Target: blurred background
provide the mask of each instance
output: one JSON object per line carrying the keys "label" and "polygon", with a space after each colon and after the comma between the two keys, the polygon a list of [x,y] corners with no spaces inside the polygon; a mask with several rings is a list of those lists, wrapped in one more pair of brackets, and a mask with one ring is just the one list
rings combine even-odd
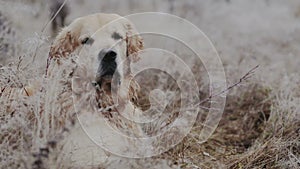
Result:
{"label": "blurred background", "polygon": [[[57,16],[64,21],[57,21],[56,26],[49,20],[65,1],[61,0],[0,0],[0,10],[1,14],[0,21],[1,48],[0,65],[7,65],[20,57],[34,53],[31,57],[36,57],[35,63],[41,67],[45,66],[50,46],[53,39],[62,26],[70,24],[75,18],[98,12],[109,13],[116,13],[123,16],[141,12],[158,12],[169,13],[186,19],[195,25],[206,34],[216,48],[224,66],[228,85],[235,83],[242,76],[255,66],[260,65],[250,80],[229,92],[224,114],[217,130],[208,142],[204,144],[198,144],[196,137],[198,129],[194,128],[189,136],[180,144],[156,159],[167,159],[168,164],[162,166],[174,166],[178,168],[294,168],[300,167],[300,130],[300,104],[300,73],[299,69],[300,59],[300,0],[294,0],[147,0],[67,0],[65,6]],[[36,75],[29,72],[25,77],[31,77]],[[147,160],[136,162],[146,164]]]}
{"label": "blurred background", "polygon": [[[273,74],[282,74],[296,72],[299,61],[299,56],[300,30],[299,26],[300,14],[300,2],[297,0],[289,0],[285,1],[277,0],[241,0],[189,0],[185,1],[177,0],[155,0],[151,1],[127,0],[101,0],[97,1],[93,0],[73,0],[66,3],[67,9],[65,23],[67,25],[75,18],[97,12],[114,13],[125,15],[141,12],[161,12],[173,14],[188,20],[194,24],[208,36],[218,51],[225,66],[229,64],[234,67],[235,70],[240,67],[249,69],[255,65],[260,64],[266,74],[263,78],[271,80],[269,77]],[[51,36],[51,23],[46,26],[50,19],[51,13],[51,7],[54,1],[62,4],[63,0],[48,0],[44,1],[32,0],[1,0],[0,10],[9,20],[14,28],[17,29],[18,43],[27,43],[33,36],[42,35],[46,37]],[[40,32],[45,28],[44,34]]]}

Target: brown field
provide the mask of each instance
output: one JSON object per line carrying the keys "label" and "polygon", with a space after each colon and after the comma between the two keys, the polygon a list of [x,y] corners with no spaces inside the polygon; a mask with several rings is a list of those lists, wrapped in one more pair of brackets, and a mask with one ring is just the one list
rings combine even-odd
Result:
{"label": "brown field", "polygon": [[[49,5],[47,1],[29,0],[0,0],[0,10],[11,22],[10,26],[16,30],[15,55],[6,55],[1,53],[0,60],[0,130],[0,168],[185,168],[232,168],[236,169],[253,168],[300,168],[300,60],[300,0],[294,0],[180,0],[156,0],[152,1],[130,0],[70,0],[67,4],[70,9],[70,13],[66,19],[67,24],[77,17],[97,12],[114,13],[125,15],[141,12],[161,12],[170,13],[188,20],[204,32],[214,45],[224,66],[228,86],[233,85],[252,68],[259,65],[250,78],[238,84],[228,91],[224,112],[217,128],[208,140],[204,143],[200,142],[199,135],[203,126],[203,122],[208,115],[209,103],[204,103],[192,129],[182,141],[171,149],[157,156],[143,159],[132,159],[117,156],[103,150],[88,139],[74,116],[75,112],[69,112],[59,107],[59,100],[54,96],[56,91],[60,89],[59,78],[52,81],[43,77],[49,50],[52,40],[49,19]],[[173,79],[164,74],[153,71],[147,71],[136,77],[142,88],[135,103],[143,110],[149,108],[149,101],[148,96],[151,89],[158,88],[178,94],[178,87]],[[199,86],[199,94],[200,100],[209,96],[209,86],[208,75],[201,61],[194,61],[190,53],[178,49],[176,45],[167,41],[157,41],[157,37],[145,37],[145,47],[166,45],[170,51],[179,55],[192,67],[192,71]],[[24,87],[29,85],[33,86],[38,83],[41,90],[36,92],[34,96],[28,97],[21,93]],[[162,122],[159,121],[153,125],[143,125],[146,134],[154,135],[160,131]],[[179,107],[180,99],[174,101],[166,110]],[[174,120],[178,114],[166,112],[167,120]],[[194,36],[187,31],[186,35]]]}

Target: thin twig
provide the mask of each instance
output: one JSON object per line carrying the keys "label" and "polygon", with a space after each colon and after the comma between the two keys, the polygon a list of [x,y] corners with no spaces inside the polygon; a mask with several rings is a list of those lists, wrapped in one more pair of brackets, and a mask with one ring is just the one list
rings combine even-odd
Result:
{"label": "thin twig", "polygon": [[256,70],[257,68],[258,70],[259,65],[256,66],[248,71],[245,75],[240,78],[237,82],[231,85],[224,90],[223,90],[220,92],[213,94],[212,94],[208,97],[199,103],[199,105],[210,100],[211,100],[211,98],[221,95],[231,90],[235,87],[239,85],[243,82],[250,78],[253,75]]}
{"label": "thin twig", "polygon": [[43,28],[41,32],[41,33],[45,33],[44,32],[46,28],[54,19],[62,9],[64,7],[68,0],[64,0],[63,4],[62,4],[55,14],[46,24]]}
{"label": "thin twig", "polygon": [[[66,4],[68,0],[64,0],[64,1],[63,3],[53,16],[44,26],[41,31],[41,36],[43,35],[46,28],[55,18],[65,5]],[[38,49],[41,47],[41,44],[37,46],[35,50],[32,62],[34,62],[37,54]]]}

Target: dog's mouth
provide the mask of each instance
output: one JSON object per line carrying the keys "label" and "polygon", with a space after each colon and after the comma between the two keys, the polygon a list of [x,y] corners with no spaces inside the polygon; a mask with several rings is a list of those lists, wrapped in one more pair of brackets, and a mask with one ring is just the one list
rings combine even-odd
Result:
{"label": "dog's mouth", "polygon": [[119,78],[119,74],[117,70],[117,65],[115,61],[108,61],[102,60],[99,67],[98,68],[95,80],[93,83],[93,85],[99,88],[107,91],[111,89],[113,78]]}
{"label": "dog's mouth", "polygon": [[103,77],[102,77],[97,81],[96,82],[99,88],[107,92],[110,92],[111,90],[112,76],[105,76]]}
{"label": "dog's mouth", "polygon": [[116,85],[120,84],[120,77],[118,72],[114,72],[116,73],[109,73],[101,75],[101,74],[96,75],[95,81],[93,83],[94,86],[99,88],[105,91],[110,92],[112,89],[112,85],[113,83],[116,87]]}

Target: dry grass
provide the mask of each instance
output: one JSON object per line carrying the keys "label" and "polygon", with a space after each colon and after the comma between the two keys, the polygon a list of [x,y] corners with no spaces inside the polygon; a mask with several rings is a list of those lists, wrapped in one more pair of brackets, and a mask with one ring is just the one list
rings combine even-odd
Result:
{"label": "dry grass", "polygon": [[[196,166],[200,166],[204,168],[226,167],[231,168],[297,168],[299,165],[299,142],[300,138],[299,131],[300,127],[299,116],[299,108],[296,102],[300,100],[294,91],[298,91],[300,88],[291,88],[287,91],[288,86],[284,86],[280,89],[271,89],[258,84],[251,85],[249,84],[246,88],[239,90],[237,95],[228,97],[224,114],[219,126],[211,138],[204,144],[197,143],[197,136],[201,128],[201,123],[196,123],[190,134],[178,145],[169,151],[156,158],[168,159],[181,167],[192,168]],[[49,113],[42,108],[44,104],[54,105],[51,100],[45,100],[44,95],[47,91],[42,91],[33,97],[29,98],[18,93],[22,89],[29,79],[27,76],[33,76],[22,72],[30,72],[30,69],[18,70],[17,64],[14,64],[10,67],[2,67],[1,80],[1,105],[3,105],[1,109],[1,164],[3,168],[9,166],[14,168],[27,166],[47,167],[49,165],[47,161],[55,161],[63,143],[61,138],[71,125],[62,125],[66,127],[52,128],[53,123],[65,123],[67,114],[61,116]],[[140,98],[140,105],[148,106],[149,102],[146,98]],[[144,81],[144,85],[151,87],[155,85],[152,80]],[[14,91],[12,95],[5,94],[11,87]],[[146,128],[149,133],[153,134],[151,127]],[[43,73],[36,73],[36,76],[41,76]]]}
{"label": "dry grass", "polygon": [[[257,71],[254,78],[229,92],[224,113],[217,129],[207,142],[200,144],[198,136],[204,119],[207,115],[207,110],[203,109],[192,130],[180,144],[159,156],[148,159],[134,160],[141,166],[148,166],[156,160],[166,159],[169,166],[184,168],[289,168],[300,168],[300,86],[299,72],[293,72],[299,68],[296,67],[300,53],[296,47],[299,39],[295,35],[291,40],[277,34],[283,30],[270,31],[269,38],[263,37],[260,40],[271,44],[261,48],[259,43],[250,44],[246,43],[241,44],[240,39],[231,39],[232,43],[226,42],[226,37],[232,35],[251,39],[252,35],[241,34],[225,34],[232,27],[224,25],[224,34],[212,35],[213,40],[224,44],[228,43],[229,47],[219,45],[222,54],[229,83],[240,78],[239,72],[245,72],[252,66],[261,63],[261,69]],[[74,119],[74,112],[62,111],[60,104],[54,96],[61,91],[59,83],[62,77],[50,81],[43,77],[49,45],[49,40],[43,36],[31,36],[30,40],[19,44],[22,55],[18,55],[13,58],[14,62],[0,68],[0,149],[0,168],[64,168],[72,166],[72,161],[62,161],[64,155],[62,150],[71,131],[77,123]],[[148,91],[160,85],[161,89],[168,89],[178,95],[178,86],[164,74],[154,74],[154,72],[145,72],[146,78],[138,77],[143,89],[136,104],[145,109],[149,108]],[[203,70],[197,74],[197,81],[200,86],[200,98],[208,97],[207,73]],[[180,16],[199,15],[204,20],[214,19],[214,17],[205,18],[205,11],[194,10],[192,13],[185,10],[187,4],[180,11],[180,4],[174,8]],[[38,81],[41,85],[41,90],[31,97],[24,96],[24,86]],[[153,135],[161,128],[155,128],[155,125],[143,126],[147,134]],[[292,54],[282,61],[278,55],[283,55],[282,51],[290,51]],[[226,6],[220,2],[211,2],[212,7],[215,3],[226,8],[231,4],[237,4],[228,0]],[[165,115],[167,120],[172,120],[177,117],[176,112]],[[169,104],[169,109],[178,107],[179,100],[174,100],[173,104]],[[292,15],[299,19],[299,6]],[[105,168],[105,164],[98,164],[89,168],[97,166]],[[201,63],[196,63],[194,67],[201,67]],[[168,82],[162,85],[157,82]],[[82,13],[87,13],[87,11],[78,11]],[[202,26],[207,30],[209,26]],[[239,56],[238,60],[232,56]],[[202,106],[209,107],[209,103]],[[258,37],[260,30],[256,32]],[[206,3],[202,5],[208,7]],[[286,61],[288,66],[284,66]]]}

